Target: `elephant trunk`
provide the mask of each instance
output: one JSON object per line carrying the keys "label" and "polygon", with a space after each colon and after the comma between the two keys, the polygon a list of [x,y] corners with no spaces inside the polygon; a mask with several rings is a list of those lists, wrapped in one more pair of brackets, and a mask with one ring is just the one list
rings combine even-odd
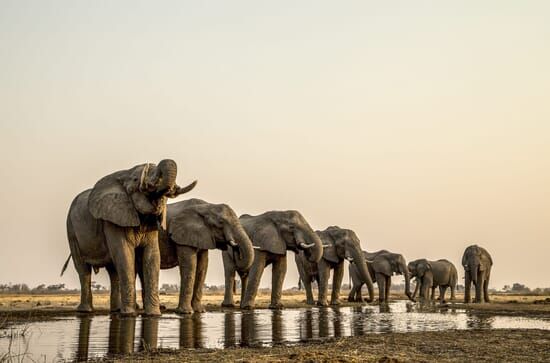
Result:
{"label": "elephant trunk", "polygon": [[408,298],[412,301],[414,302],[415,301],[414,297],[411,293],[410,286],[410,279],[411,275],[408,270],[407,267],[404,271],[405,287],[405,293]]}
{"label": "elephant trunk", "polygon": [[474,284],[477,284],[477,278],[479,267],[479,265],[475,264],[471,264],[469,267],[470,278]]}
{"label": "elephant trunk", "polygon": [[349,254],[359,274],[360,279],[367,285],[369,296],[368,302],[374,301],[374,289],[372,279],[369,272],[366,260],[364,257],[363,253],[359,247],[355,245],[351,245],[348,249]]}
{"label": "elephant trunk", "polygon": [[156,182],[157,182],[156,187],[157,187],[156,192],[162,194],[168,191],[173,189],[176,184],[177,169],[177,165],[174,160],[168,159],[164,159],[157,165]]}
{"label": "elephant trunk", "polygon": [[[295,236],[296,241],[299,247],[303,250],[308,261],[313,263],[317,263],[321,258],[323,254],[323,244],[319,236],[312,230],[307,233],[301,233],[297,232]],[[305,236],[306,241],[303,240]]]}
{"label": "elephant trunk", "polygon": [[224,232],[228,241],[230,241],[231,248],[235,248],[235,262],[237,269],[241,272],[248,272],[253,262],[254,256],[254,251],[252,243],[249,237],[240,224],[238,225],[234,234],[228,226],[225,227]]}

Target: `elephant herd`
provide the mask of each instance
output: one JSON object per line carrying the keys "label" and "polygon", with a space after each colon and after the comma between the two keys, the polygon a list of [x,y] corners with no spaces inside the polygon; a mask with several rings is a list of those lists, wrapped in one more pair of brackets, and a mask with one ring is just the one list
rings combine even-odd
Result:
{"label": "elephant herd", "polygon": [[[268,265],[272,265],[271,301],[269,308],[276,309],[282,308],[281,295],[287,268],[287,251],[293,251],[308,304],[328,305],[328,283],[331,269],[333,273],[330,305],[339,305],[345,260],[349,260],[349,274],[353,283],[347,300],[362,302],[361,287],[367,285],[369,302],[374,300],[374,281],[378,286],[380,303],[388,302],[392,274],[402,274],[405,279],[405,295],[414,302],[419,289],[421,299],[429,299],[428,290],[439,288],[442,303],[447,288],[451,288],[451,299],[453,299],[457,282],[457,269],[447,260],[430,261],[422,259],[407,263],[402,255],[384,250],[371,253],[362,250],[359,238],[352,230],[331,226],[322,231],[315,231],[298,211],[269,211],[256,216],[246,214],[238,217],[229,206],[196,199],[167,204],[167,199],[176,197],[194,189],[196,181],[185,187],[176,184],[177,166],[173,160],[165,159],[156,164],[147,163],[113,173],[99,180],[93,187],[77,195],[70,207],[67,219],[67,231],[70,253],[62,271],[62,275],[71,258],[79,275],[81,287],[81,300],[77,310],[81,312],[92,312],[91,273],[103,267],[108,271],[111,285],[110,310],[125,315],[136,315],[136,276],[141,280],[144,315],[161,315],[158,288],[160,269],[180,268],[180,292],[177,313],[184,314],[204,311],[201,300],[208,264],[208,249],[218,249],[222,251],[225,279],[225,291],[222,306],[235,307],[236,273],[241,281],[240,309],[253,309],[263,271]],[[465,301],[469,303],[471,282],[475,285],[475,302],[489,301],[488,288],[492,260],[486,249],[473,245],[465,250],[462,261],[465,271]],[[312,282],[318,283],[318,298],[314,300]],[[417,281],[414,293],[410,292],[410,281],[414,277]]]}

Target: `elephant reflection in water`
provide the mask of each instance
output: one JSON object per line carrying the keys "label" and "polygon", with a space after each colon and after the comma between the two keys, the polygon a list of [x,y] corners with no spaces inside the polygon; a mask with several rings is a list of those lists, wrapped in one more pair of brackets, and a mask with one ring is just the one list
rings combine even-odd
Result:
{"label": "elephant reflection in water", "polygon": [[[108,356],[114,356],[132,353],[135,351],[135,337],[136,317],[121,317],[117,315],[112,315],[109,327]],[[140,338],[138,351],[152,351],[156,350],[158,342],[158,329],[159,319],[153,317],[142,319]],[[79,335],[78,344],[75,361],[84,361],[88,359],[90,334],[92,321],[92,317],[81,317],[79,324]]]}
{"label": "elephant reflection in water", "polygon": [[[241,313],[241,346],[246,347],[261,346],[263,341],[268,340],[262,335],[266,333],[263,328],[266,324],[261,324],[258,320],[258,314],[254,312],[250,311]],[[284,343],[284,326],[282,318],[282,311],[272,311],[271,316],[271,342],[274,344]]]}
{"label": "elephant reflection in water", "polygon": [[467,312],[466,315],[467,315],[467,319],[466,324],[468,329],[484,329],[488,330],[492,329],[493,321],[494,321],[494,317],[481,314],[478,315]]}
{"label": "elephant reflection in water", "polygon": [[204,348],[203,325],[202,317],[198,314],[191,315],[183,316],[180,320],[180,327],[179,348]]}
{"label": "elephant reflection in water", "polygon": [[[332,322],[333,334],[334,337],[340,337],[344,336],[344,326],[342,323],[342,314],[339,308],[335,307],[330,308],[323,308],[319,309],[316,315],[315,311],[309,309],[304,311],[299,321],[300,340],[305,341],[317,338],[323,338],[332,337],[331,332],[331,324]],[[334,315],[330,315],[332,310]]]}

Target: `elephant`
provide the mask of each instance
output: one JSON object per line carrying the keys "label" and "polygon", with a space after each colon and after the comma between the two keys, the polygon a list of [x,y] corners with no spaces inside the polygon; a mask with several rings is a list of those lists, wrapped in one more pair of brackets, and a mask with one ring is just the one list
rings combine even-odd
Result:
{"label": "elephant", "polygon": [[181,282],[179,302],[176,312],[182,314],[197,312],[204,312],[201,302],[203,287],[208,265],[208,249],[230,250],[238,270],[243,273],[248,273],[254,257],[254,252],[251,241],[233,210],[225,204],[212,204],[199,199],[192,199],[167,205],[167,230],[161,236],[159,240],[161,260],[160,269],[169,269],[179,265]]}
{"label": "elephant", "polygon": [[317,304],[321,306],[328,306],[327,298],[328,282],[330,270],[334,269],[331,301],[330,305],[340,305],[339,298],[344,269],[344,261],[347,259],[357,261],[358,272],[361,276],[361,280],[366,283],[369,291],[369,302],[374,299],[374,292],[373,285],[366,262],[362,256],[360,241],[354,231],[335,226],[331,226],[323,231],[316,231],[323,244],[323,254],[321,260],[316,264],[308,261],[303,251],[295,255],[295,259],[300,277],[301,281],[305,287],[307,304],[314,304],[314,300],[311,283],[317,280],[319,288],[319,294]]}
{"label": "elephant", "polygon": [[111,295],[110,308],[112,312],[119,312],[123,315],[135,315],[135,287],[136,263],[142,263],[143,279],[142,289],[145,315],[160,315],[158,287],[160,264],[160,255],[158,239],[159,225],[165,222],[166,200],[190,191],[195,187],[196,181],[183,188],[176,184],[177,166],[173,160],[165,159],[157,165],[148,163],[138,165],[130,169],[118,171],[102,178],[92,188],[77,195],[70,206],[67,219],[67,234],[71,253],[64,265],[61,274],[65,271],[71,258],[79,275],[81,287],[81,297],[77,312],[92,312],[91,273],[92,268],[97,272],[100,267],[106,267],[111,281]]}
{"label": "elephant", "polygon": [[461,261],[465,271],[465,290],[464,299],[465,303],[469,303],[471,300],[471,283],[473,282],[475,289],[475,303],[490,302],[488,291],[488,287],[493,260],[487,250],[477,245],[471,245],[466,248]]}
{"label": "elephant", "polygon": [[[405,294],[411,301],[415,301],[410,291],[410,278],[405,258],[400,254],[390,252],[386,250],[382,250],[371,253],[363,251],[365,259],[373,282],[377,282],[379,291],[379,303],[384,303],[388,301],[391,284],[391,277],[393,273],[404,275],[405,281]],[[352,287],[347,301],[363,301],[361,294],[361,286],[365,283],[359,275],[355,260],[349,266],[350,279],[352,280]]]}
{"label": "elephant", "polygon": [[242,286],[240,308],[245,309],[253,309],[262,274],[266,266],[273,264],[272,278],[271,301],[269,308],[274,309],[279,309],[283,307],[281,301],[281,294],[287,267],[286,252],[290,250],[296,253],[303,251],[309,262],[317,263],[322,257],[323,249],[321,240],[299,212],[291,210],[292,211],[269,211],[257,216],[243,215],[239,218],[242,225],[252,241],[254,248],[254,260],[248,274],[243,274],[237,270],[230,250],[222,252],[225,275],[225,296],[222,306],[234,306],[233,295],[235,272],[240,274]]}
{"label": "elephant", "polygon": [[449,261],[445,259],[441,259],[436,261],[429,261],[425,259],[418,259],[408,263],[408,269],[411,277],[413,277],[417,280],[413,297],[415,298],[420,288],[420,295],[422,300],[429,300],[428,289],[431,288],[431,300],[435,299],[434,298],[435,287],[439,287],[440,295],[439,297],[440,303],[445,303],[444,299],[447,288],[450,288],[451,292],[451,300],[455,300],[455,291],[458,280],[458,275],[456,267]]}

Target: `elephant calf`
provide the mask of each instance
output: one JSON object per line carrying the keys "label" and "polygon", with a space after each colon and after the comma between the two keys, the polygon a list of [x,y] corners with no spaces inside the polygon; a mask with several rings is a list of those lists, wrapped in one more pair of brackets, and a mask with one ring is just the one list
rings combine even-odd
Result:
{"label": "elephant calf", "polygon": [[[374,282],[378,283],[379,295],[379,303],[383,303],[388,301],[391,284],[391,277],[393,273],[404,275],[405,281],[405,294],[411,301],[415,301],[410,291],[410,277],[405,259],[401,254],[393,253],[386,250],[381,250],[373,253],[363,251],[366,262],[371,276]],[[361,294],[361,288],[364,283],[360,277],[358,271],[355,261],[352,262],[349,268],[350,277],[352,281],[352,287],[348,299],[350,301],[363,301]]]}
{"label": "elephant calf", "polygon": [[203,287],[208,265],[208,249],[220,249],[231,254],[234,258],[236,268],[243,273],[248,272],[253,260],[254,255],[252,243],[235,213],[230,207],[224,204],[211,204],[199,199],[193,199],[167,205],[167,233],[163,233],[159,240],[161,259],[161,269],[169,269],[179,265],[181,282],[179,303],[176,312],[182,314],[205,311],[201,303]]}
{"label": "elephant calf", "polygon": [[429,261],[425,259],[420,259],[409,262],[408,269],[412,277],[416,277],[417,280],[415,290],[413,294],[413,299],[417,294],[420,288],[420,295],[422,300],[428,300],[428,290],[432,288],[431,297],[432,301],[434,298],[435,287],[439,287],[440,293],[439,299],[440,303],[444,303],[444,299],[447,288],[450,288],[451,292],[451,300],[455,300],[455,291],[458,278],[457,268],[449,261],[445,259],[441,259],[436,261]]}
{"label": "elephant calf", "polygon": [[475,303],[490,302],[488,291],[488,287],[493,260],[487,250],[476,245],[472,245],[467,247],[463,255],[462,262],[465,272],[465,293],[464,298],[466,303],[471,302],[471,283],[473,282],[475,289]]}
{"label": "elephant calf", "polygon": [[346,258],[357,262],[358,274],[363,282],[366,283],[369,290],[369,302],[374,299],[373,285],[366,262],[362,257],[362,252],[359,237],[351,230],[333,226],[321,231],[315,231],[323,243],[323,254],[321,260],[317,263],[309,262],[303,252],[295,255],[295,259],[300,276],[306,291],[306,300],[308,304],[314,304],[313,294],[311,285],[313,281],[318,281],[319,287],[319,294],[317,304],[321,306],[328,306],[327,295],[329,274],[331,269],[334,269],[331,305],[338,305],[341,286],[344,270],[344,262]]}
{"label": "elephant calf", "polygon": [[[255,298],[259,287],[261,277],[266,266],[272,264],[272,284],[270,309],[282,309],[281,294],[287,267],[286,252],[290,250],[296,253],[303,251],[308,261],[316,263],[320,260],[323,252],[322,242],[300,213],[296,211],[270,211],[257,216],[243,215],[239,219],[254,245],[254,260],[248,276],[241,275],[242,286],[245,286],[241,302],[241,309],[254,309]],[[235,272],[234,256],[228,251],[223,251],[223,258],[226,277],[224,305],[233,305],[233,284]]]}

